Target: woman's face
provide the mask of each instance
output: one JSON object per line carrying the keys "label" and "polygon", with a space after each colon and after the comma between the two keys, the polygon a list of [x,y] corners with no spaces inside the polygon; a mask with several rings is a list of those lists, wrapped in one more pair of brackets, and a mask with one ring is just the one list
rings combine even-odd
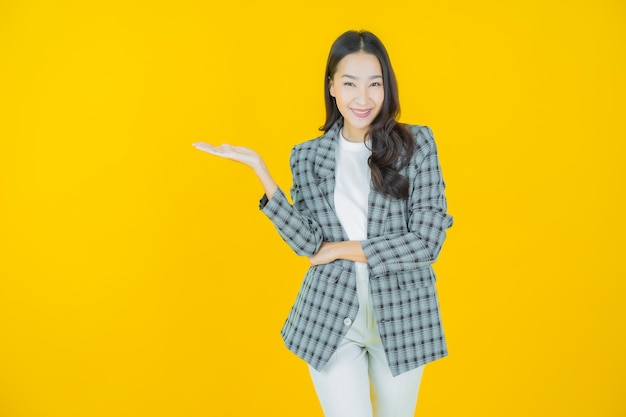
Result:
{"label": "woman's face", "polygon": [[372,122],[381,110],[384,99],[384,92],[381,66],[376,56],[360,51],[346,56],[340,61],[332,78],[329,82],[330,94],[335,98],[338,109],[344,119],[343,135],[350,141],[362,141],[364,136]]}

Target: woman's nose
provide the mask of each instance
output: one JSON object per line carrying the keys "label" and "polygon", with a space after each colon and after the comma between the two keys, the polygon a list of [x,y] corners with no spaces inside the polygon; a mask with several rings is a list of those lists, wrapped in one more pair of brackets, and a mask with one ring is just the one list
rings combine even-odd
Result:
{"label": "woman's nose", "polygon": [[367,89],[359,89],[356,98],[356,102],[359,104],[366,104],[368,101],[368,96]]}

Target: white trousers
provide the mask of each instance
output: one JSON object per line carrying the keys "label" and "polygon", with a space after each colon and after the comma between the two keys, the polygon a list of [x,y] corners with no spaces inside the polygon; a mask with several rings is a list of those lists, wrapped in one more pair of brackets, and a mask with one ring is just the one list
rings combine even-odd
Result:
{"label": "white trousers", "polygon": [[325,417],[413,417],[423,370],[423,366],[393,377],[390,371],[375,319],[369,287],[369,278],[366,264],[356,263],[356,270],[359,307],[357,315],[346,336],[333,356],[320,372],[308,366]]}

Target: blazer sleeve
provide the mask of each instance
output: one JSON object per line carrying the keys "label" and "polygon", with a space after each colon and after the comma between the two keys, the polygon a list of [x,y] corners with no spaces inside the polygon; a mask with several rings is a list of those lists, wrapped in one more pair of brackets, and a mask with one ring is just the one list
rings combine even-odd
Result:
{"label": "blazer sleeve", "polygon": [[296,148],[294,147],[291,152],[290,163],[292,171],[293,183],[291,190],[291,196],[293,201],[293,205],[290,204],[282,190],[279,188],[270,200],[264,194],[260,202],[260,209],[273,223],[283,240],[300,256],[310,256],[316,253],[320,246],[323,240],[323,234],[319,225],[314,221],[299,192],[299,186],[296,182],[297,175],[294,174],[298,168],[295,164],[295,159]]}
{"label": "blazer sleeve", "polygon": [[432,132],[429,127],[421,127],[416,134],[417,147],[411,163],[410,175],[411,189],[409,199],[407,203],[407,232],[384,235],[370,238],[361,242],[364,253],[366,255],[372,276],[379,276],[427,267],[436,261],[446,236],[446,230],[453,225],[453,217],[447,214],[447,204],[444,192],[445,186],[441,172],[437,151]]}

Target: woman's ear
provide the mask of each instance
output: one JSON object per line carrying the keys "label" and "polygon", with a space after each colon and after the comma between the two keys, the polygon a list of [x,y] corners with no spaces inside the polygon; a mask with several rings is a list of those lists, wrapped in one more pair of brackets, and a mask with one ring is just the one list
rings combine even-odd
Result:
{"label": "woman's ear", "polygon": [[329,80],[328,83],[330,96],[335,97],[333,81],[329,76]]}

